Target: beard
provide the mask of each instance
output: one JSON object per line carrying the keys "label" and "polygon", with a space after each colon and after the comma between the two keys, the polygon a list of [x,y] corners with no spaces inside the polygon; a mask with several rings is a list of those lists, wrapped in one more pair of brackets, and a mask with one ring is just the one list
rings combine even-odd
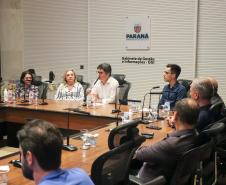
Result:
{"label": "beard", "polygon": [[24,176],[25,177],[31,180],[35,179],[33,177],[33,171],[28,165],[26,160],[23,160],[22,165],[22,172]]}

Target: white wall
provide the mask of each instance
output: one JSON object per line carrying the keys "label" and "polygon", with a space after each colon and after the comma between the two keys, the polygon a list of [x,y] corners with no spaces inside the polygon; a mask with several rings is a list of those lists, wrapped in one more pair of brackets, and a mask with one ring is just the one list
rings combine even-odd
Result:
{"label": "white wall", "polygon": [[[103,62],[107,62],[111,64],[113,68],[113,73],[125,73],[128,81],[132,82],[132,88],[130,92],[130,98],[142,99],[144,94],[150,90],[154,85],[161,85],[162,89],[164,84],[162,74],[166,64],[169,63],[176,63],[180,65],[183,70],[180,78],[192,79],[193,45],[194,38],[193,33],[194,27],[195,1],[181,0],[180,1],[176,0],[172,1],[166,0],[157,1],[143,0],[138,1],[134,0],[120,1],[122,0],[90,0],[89,3],[89,67],[89,79],[96,79],[95,69],[98,64]],[[124,44],[124,39],[126,20],[125,16],[151,16],[151,49],[147,51],[143,50],[131,51],[125,49]],[[136,57],[151,57],[155,58],[155,62],[153,65],[131,64],[122,64],[121,59],[123,56]],[[155,98],[157,101],[158,97]]]}
{"label": "white wall", "polygon": [[197,68],[198,76],[205,76],[209,75],[214,77],[218,80],[219,84],[219,93],[223,98],[225,102],[226,100],[226,85],[226,56],[226,0],[201,0],[200,3],[199,29],[198,42],[198,64]]}
{"label": "white wall", "polygon": [[[23,6],[24,20],[24,69],[34,68],[38,74],[48,79],[48,73],[52,70],[56,75],[56,81],[62,81],[62,77],[65,70],[73,68],[78,73],[87,77],[88,49],[87,51],[88,45],[88,1],[86,0],[24,0]],[[79,70],[80,65],[84,65],[84,70]]]}
{"label": "white wall", "polygon": [[[182,73],[180,78],[191,79],[195,76],[205,76],[209,75],[217,78],[219,82],[219,91],[222,97],[226,100],[226,94],[223,93],[226,89],[226,83],[224,79],[226,47],[226,13],[226,0],[220,0],[138,0],[126,0],[122,1],[118,0],[36,0],[21,0],[22,4],[22,17],[20,23],[16,28],[20,28],[21,24],[23,29],[20,44],[24,56],[23,63],[23,69],[35,68],[37,73],[47,79],[50,69],[54,71],[59,82],[64,71],[66,68],[74,68],[78,74],[83,74],[90,83],[96,79],[96,69],[97,65],[103,62],[107,62],[111,64],[113,69],[113,73],[122,73],[126,74],[126,79],[132,83],[132,88],[129,95],[130,98],[142,99],[143,96],[152,86],[159,85],[163,87],[162,71],[167,63],[176,63],[182,66]],[[126,20],[126,16],[151,16],[151,49],[147,51],[127,51],[124,47],[124,37]],[[155,58],[155,63],[151,65],[121,64],[121,59],[123,56],[146,57],[151,57]],[[2,66],[12,65],[17,66],[21,65],[20,61],[15,60],[14,64],[6,63],[11,60],[2,57]],[[197,56],[193,57],[196,50],[195,42],[197,41]],[[197,34],[195,34],[196,26],[196,17],[198,21]],[[197,1],[199,4],[198,15],[196,15]],[[9,33],[8,35],[10,43],[14,42]],[[3,71],[6,78],[10,71]],[[79,69],[80,65],[84,65],[84,70]],[[21,71],[15,69],[14,73],[20,73]],[[157,99],[153,97],[156,103]],[[197,62],[196,66],[193,65]]]}

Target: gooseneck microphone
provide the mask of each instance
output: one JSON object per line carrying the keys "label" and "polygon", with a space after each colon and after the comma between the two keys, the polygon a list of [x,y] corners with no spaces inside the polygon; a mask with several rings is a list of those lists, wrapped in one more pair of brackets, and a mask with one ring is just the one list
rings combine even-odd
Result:
{"label": "gooseneck microphone", "polygon": [[149,111],[151,108],[151,92],[153,89],[157,89],[161,87],[159,86],[155,86],[151,88],[150,92],[149,105]]}
{"label": "gooseneck microphone", "polygon": [[[120,109],[117,109],[117,103],[119,99],[118,94],[118,90],[117,89],[125,86],[121,85],[119,85],[116,89],[115,100],[115,104],[114,102],[115,107],[112,111],[112,113],[117,113],[121,112]],[[119,104],[120,106],[120,103]]]}
{"label": "gooseneck microphone", "polygon": [[99,79],[99,76],[94,83],[93,85],[95,85]]}
{"label": "gooseneck microphone", "polygon": [[142,107],[142,111],[141,122],[144,124],[148,124],[149,123],[148,120],[144,120],[144,111],[145,99],[148,94],[150,94],[149,107],[150,110],[151,95],[151,91],[154,89],[160,88],[160,86],[155,86],[153,87],[152,87],[150,91],[144,95]]}
{"label": "gooseneck microphone", "polygon": [[141,122],[145,124],[148,124],[148,121],[146,120],[144,120],[144,108],[145,100],[146,96],[150,93],[149,92],[145,94],[143,99],[142,110]]}

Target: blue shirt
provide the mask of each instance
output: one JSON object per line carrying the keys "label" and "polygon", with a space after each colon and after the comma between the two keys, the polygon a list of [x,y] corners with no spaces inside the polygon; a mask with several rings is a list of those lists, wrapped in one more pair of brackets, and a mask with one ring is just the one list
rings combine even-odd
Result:
{"label": "blue shirt", "polygon": [[170,102],[170,108],[172,109],[175,105],[175,104],[177,101],[187,97],[187,92],[184,86],[177,82],[173,87],[169,87],[171,86],[169,84],[164,86],[163,91],[163,93],[159,103],[159,105],[164,105],[165,103],[166,102]]}
{"label": "blue shirt", "polygon": [[58,169],[52,172],[51,172],[46,176],[39,182],[39,185],[94,185],[90,178],[82,169],[77,168],[73,168],[71,169]]}

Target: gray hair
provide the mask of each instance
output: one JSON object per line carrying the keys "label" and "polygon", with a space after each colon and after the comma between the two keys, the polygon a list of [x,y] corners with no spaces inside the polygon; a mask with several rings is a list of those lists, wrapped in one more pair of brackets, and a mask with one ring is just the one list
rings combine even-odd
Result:
{"label": "gray hair", "polygon": [[212,83],[211,82],[208,78],[197,78],[192,81],[191,88],[192,88],[198,91],[200,96],[202,99],[206,99],[210,100],[213,95],[214,92]]}

